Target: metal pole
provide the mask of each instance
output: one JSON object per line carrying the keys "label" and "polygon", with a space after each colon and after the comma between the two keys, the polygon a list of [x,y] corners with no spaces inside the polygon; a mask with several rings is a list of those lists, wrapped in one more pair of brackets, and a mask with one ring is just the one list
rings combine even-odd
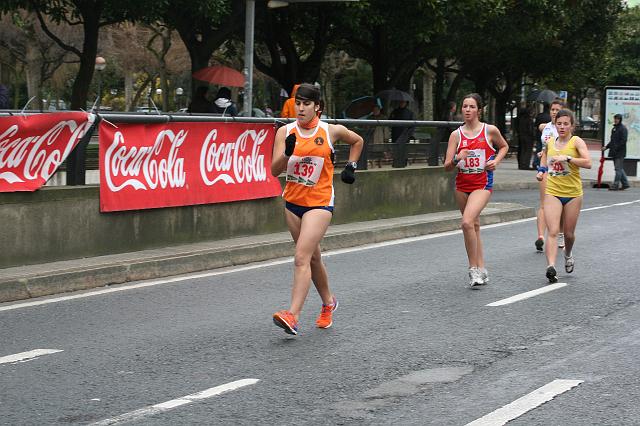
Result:
{"label": "metal pole", "polygon": [[97,70],[98,78],[98,95],[96,104],[96,108],[99,112],[101,105],[102,85],[101,71],[99,70]]}
{"label": "metal pole", "polygon": [[243,110],[248,117],[252,116],[253,69],[254,39],[255,11],[255,0],[246,0],[246,13],[245,36],[245,47],[244,70],[245,77]]}

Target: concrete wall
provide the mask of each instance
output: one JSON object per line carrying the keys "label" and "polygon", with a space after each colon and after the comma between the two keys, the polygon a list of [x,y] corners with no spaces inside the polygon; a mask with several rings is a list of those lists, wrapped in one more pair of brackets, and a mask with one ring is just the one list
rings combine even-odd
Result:
{"label": "concrete wall", "polygon": [[[286,230],[283,215],[283,202],[280,197],[251,201],[110,213],[99,213],[99,188],[95,186],[78,187],[46,187],[33,193],[0,193],[0,268],[148,249],[180,244],[276,232]],[[335,180],[336,208],[333,220],[334,224],[411,215],[456,209],[452,193],[454,173],[445,173],[442,167],[423,167],[421,168],[370,170],[358,172],[356,183],[350,186],[342,183],[337,175]]]}

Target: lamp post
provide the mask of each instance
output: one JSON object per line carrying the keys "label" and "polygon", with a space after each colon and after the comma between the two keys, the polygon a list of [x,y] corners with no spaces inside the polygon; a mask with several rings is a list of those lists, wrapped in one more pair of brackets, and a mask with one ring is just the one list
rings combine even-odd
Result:
{"label": "lamp post", "polygon": [[99,111],[101,104],[102,86],[102,82],[101,73],[106,67],[106,61],[103,57],[97,56],[95,60],[95,64],[94,68],[97,72],[98,84],[98,94],[96,106]]}
{"label": "lamp post", "polygon": [[159,98],[158,103],[160,103],[160,109],[158,110],[162,110],[166,107],[162,104],[161,100],[163,99],[161,97],[163,92],[161,88],[157,88],[155,92],[156,94]]}
{"label": "lamp post", "polygon": [[177,107],[178,111],[182,108],[181,103],[182,96],[184,92],[183,88],[179,87],[175,89],[175,92],[177,100]]}

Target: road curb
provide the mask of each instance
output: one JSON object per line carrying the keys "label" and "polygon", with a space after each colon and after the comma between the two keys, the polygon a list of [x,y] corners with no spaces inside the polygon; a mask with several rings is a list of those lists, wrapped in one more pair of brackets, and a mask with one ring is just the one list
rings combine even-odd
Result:
{"label": "road curb", "polygon": [[[292,256],[294,246],[289,236],[285,233],[281,233],[272,238],[263,237],[259,243],[239,244],[165,256],[156,254],[145,258],[145,252],[131,253],[131,259],[85,267],[72,267],[45,273],[26,273],[22,275],[0,279],[0,302],[8,302],[135,281],[160,278]],[[459,229],[459,213],[455,211],[438,214],[436,218],[419,216],[332,226],[322,242],[323,250],[333,250]],[[511,221],[535,216],[535,209],[512,203],[491,203],[481,216],[481,224],[490,224]]]}

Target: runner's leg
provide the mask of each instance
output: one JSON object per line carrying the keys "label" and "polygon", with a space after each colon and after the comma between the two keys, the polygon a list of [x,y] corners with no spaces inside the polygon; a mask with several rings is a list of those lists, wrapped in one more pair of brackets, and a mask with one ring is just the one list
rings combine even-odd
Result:
{"label": "runner's leg", "polygon": [[[314,253],[319,252],[319,244],[325,233],[330,223],[332,217],[332,213],[328,211],[320,209],[314,209],[305,213],[301,219],[289,211],[286,211],[286,220],[291,234],[296,242],[296,246],[294,260],[294,281],[293,285],[290,311],[297,319],[302,309],[311,284],[312,274],[311,261]],[[323,284],[328,292],[328,284],[326,276],[326,270],[322,271],[315,270],[318,274],[317,278],[322,288]],[[321,294],[323,301],[326,296]],[[327,297],[331,301],[331,295]]]}
{"label": "runner's leg", "polygon": [[[477,190],[468,195],[465,193],[458,191],[455,192],[455,197],[462,214],[461,228],[463,232],[465,245],[469,263],[469,267],[478,267],[482,256],[482,246],[480,240],[480,253],[478,253],[479,226],[479,216],[482,210],[488,202],[492,192],[485,190]],[[478,226],[478,230],[476,232],[476,225]]]}
{"label": "runner's leg", "polygon": [[557,236],[560,230],[560,220],[563,209],[562,203],[554,196],[546,194],[544,202],[544,211],[547,230],[547,242],[545,245],[545,252],[547,259],[548,265],[555,265],[555,261],[557,254],[558,247],[557,246]]}
{"label": "runner's leg", "polygon": [[565,239],[565,252],[567,255],[571,255],[575,240],[575,230],[582,205],[583,197],[576,197],[564,206],[562,215],[563,219],[563,227]]}
{"label": "runner's leg", "polygon": [[546,186],[546,181],[547,177],[545,173],[543,176],[542,181],[539,182],[540,204],[537,213],[537,225],[538,239],[540,238],[544,239],[546,227],[545,219],[544,214],[544,201]]}
{"label": "runner's leg", "polygon": [[[319,243],[311,257],[311,278],[324,304],[332,303],[332,295],[329,288],[327,271],[321,258],[321,249]],[[287,216],[286,218],[289,229],[295,243],[297,243],[301,224],[301,219],[291,212],[287,211]]]}

